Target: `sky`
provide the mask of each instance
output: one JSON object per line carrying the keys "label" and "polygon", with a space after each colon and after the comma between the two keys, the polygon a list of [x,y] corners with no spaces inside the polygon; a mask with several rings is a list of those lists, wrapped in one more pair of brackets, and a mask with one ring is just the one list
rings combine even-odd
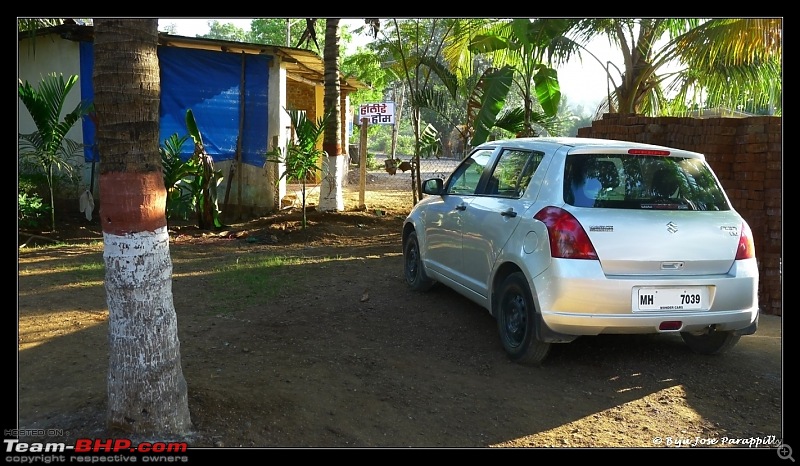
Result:
{"label": "sky", "polygon": [[[558,74],[562,95],[571,106],[584,105],[586,113],[591,114],[607,93],[605,74],[604,68],[592,58],[584,58],[584,63],[574,62],[558,68]],[[171,23],[177,26],[175,33],[182,36],[195,37],[209,32],[208,22],[215,19],[203,18],[179,19],[171,18],[159,19],[159,28],[162,29]],[[588,49],[604,62],[611,60],[616,63],[620,63],[610,48],[603,41],[599,41],[589,45]],[[251,18],[215,18],[222,23],[232,23],[245,30],[249,30]],[[343,24],[352,23],[351,29],[364,25],[362,19],[342,19]],[[355,36],[356,41],[359,36]]]}

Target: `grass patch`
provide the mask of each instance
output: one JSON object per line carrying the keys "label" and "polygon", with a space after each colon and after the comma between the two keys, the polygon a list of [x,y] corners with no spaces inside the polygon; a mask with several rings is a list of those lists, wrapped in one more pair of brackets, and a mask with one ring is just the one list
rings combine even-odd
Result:
{"label": "grass patch", "polygon": [[98,262],[78,263],[70,265],[61,265],[54,267],[54,271],[61,273],[68,273],[73,279],[74,284],[78,286],[92,286],[98,283],[103,284],[105,277],[105,265],[103,261]]}
{"label": "grass patch", "polygon": [[246,256],[237,258],[234,262],[220,267],[212,274],[210,302],[220,302],[221,306],[215,309],[215,313],[232,313],[239,309],[263,303],[280,295],[285,296],[307,291],[312,272],[311,264],[336,260],[338,258],[315,258],[288,256]]}

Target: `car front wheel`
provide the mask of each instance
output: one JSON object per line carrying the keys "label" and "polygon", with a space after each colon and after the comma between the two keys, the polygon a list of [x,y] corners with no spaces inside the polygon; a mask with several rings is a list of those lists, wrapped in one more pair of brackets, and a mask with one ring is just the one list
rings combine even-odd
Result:
{"label": "car front wheel", "polygon": [[526,278],[520,271],[508,276],[499,288],[498,293],[496,316],[501,342],[510,359],[517,362],[535,365],[540,365],[545,359],[549,352],[550,344],[537,339],[536,324],[537,326],[536,313],[532,297]]}
{"label": "car front wheel", "polygon": [[415,291],[426,291],[432,287],[435,281],[427,277],[422,263],[419,244],[416,232],[411,231],[405,243],[403,252],[404,254],[404,273],[405,279],[410,288]]}
{"label": "car front wheel", "polygon": [[692,351],[701,354],[720,354],[725,352],[734,346],[742,336],[732,331],[709,331],[701,334],[695,334],[687,332],[682,332],[681,336],[683,340]]}

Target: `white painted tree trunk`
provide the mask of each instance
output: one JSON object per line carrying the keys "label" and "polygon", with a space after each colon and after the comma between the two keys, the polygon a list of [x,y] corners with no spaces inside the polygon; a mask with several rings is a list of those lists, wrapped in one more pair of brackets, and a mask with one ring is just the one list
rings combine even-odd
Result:
{"label": "white painted tree trunk", "polygon": [[347,171],[347,157],[341,156],[322,156],[322,178],[320,186],[320,191],[319,210],[324,212],[337,211],[344,211],[343,181]]}
{"label": "white painted tree trunk", "polygon": [[123,236],[104,233],[105,286],[110,317],[109,326],[108,418],[111,426],[129,430],[133,424],[135,431],[170,432],[183,432],[191,423],[186,406],[188,405],[186,383],[181,368],[180,345],[177,335],[177,319],[172,296],[172,266],[167,228],[162,226],[156,230],[127,234]]}

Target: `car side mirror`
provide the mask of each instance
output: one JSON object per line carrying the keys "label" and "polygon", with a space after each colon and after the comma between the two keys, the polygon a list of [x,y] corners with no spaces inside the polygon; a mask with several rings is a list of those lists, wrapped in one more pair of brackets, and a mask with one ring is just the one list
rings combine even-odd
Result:
{"label": "car side mirror", "polygon": [[439,195],[443,194],[443,180],[440,178],[431,178],[433,179],[428,179],[423,182],[422,190],[424,194],[435,195]]}

